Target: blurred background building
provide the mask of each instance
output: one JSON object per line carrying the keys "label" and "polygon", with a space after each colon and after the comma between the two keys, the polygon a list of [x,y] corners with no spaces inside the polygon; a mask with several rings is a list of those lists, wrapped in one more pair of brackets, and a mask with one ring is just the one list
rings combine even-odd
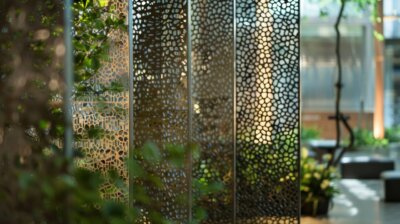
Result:
{"label": "blurred background building", "polygon": [[383,20],[385,43],[384,41],[385,46],[384,50],[385,54],[385,126],[400,126],[400,1],[396,0],[385,0],[383,10]]}
{"label": "blurred background building", "polygon": [[[372,9],[361,10],[355,5],[350,3],[346,7],[340,29],[342,34],[341,45],[344,87],[342,91],[342,98],[341,105],[343,113],[350,115],[350,122],[354,128],[362,128],[376,131],[385,127],[391,127],[400,125],[400,1],[396,0],[383,0],[383,17],[382,21],[383,29],[382,34],[372,22]],[[336,37],[334,26],[339,9],[338,1],[331,1],[301,0],[301,66],[302,118],[303,127],[317,129],[321,134],[321,138],[335,138],[335,121],[327,119],[329,115],[333,115],[335,106],[335,84],[337,77],[337,68],[335,50]],[[383,62],[383,69],[379,71],[379,59]],[[379,78],[383,79],[381,85]],[[385,120],[380,123],[379,119]],[[374,116],[378,121],[374,121]]]}

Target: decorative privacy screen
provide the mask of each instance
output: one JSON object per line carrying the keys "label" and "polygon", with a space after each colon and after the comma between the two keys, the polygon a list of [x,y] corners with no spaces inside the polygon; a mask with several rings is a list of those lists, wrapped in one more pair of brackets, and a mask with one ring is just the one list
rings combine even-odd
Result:
{"label": "decorative privacy screen", "polygon": [[[227,189],[207,204],[208,223],[239,223],[298,222],[298,190],[298,145],[299,109],[298,38],[299,4],[297,0],[285,1],[223,0],[217,1],[193,0],[188,2],[180,0],[164,1],[134,1],[132,26],[133,64],[133,123],[134,147],[139,147],[148,139],[160,144],[194,142],[201,146],[201,159],[191,164],[191,173],[181,171],[170,177],[172,182],[181,183],[188,180],[186,176],[224,182]],[[167,206],[177,193],[175,185],[171,182],[171,190],[165,192],[159,197],[160,203],[166,203],[165,212],[173,219],[180,220],[185,223],[187,208],[180,212],[174,207]]]}
{"label": "decorative privacy screen", "polygon": [[[225,189],[203,204],[208,214],[207,223],[299,223],[299,45],[299,0],[144,0],[130,0],[129,5],[129,46],[124,37],[116,34],[113,46],[110,51],[111,60],[103,67],[101,83],[119,79],[129,80],[130,88],[122,93],[104,96],[111,115],[95,112],[91,109],[94,101],[76,103],[80,105],[75,128],[79,129],[79,125],[98,125],[109,128],[106,140],[96,140],[90,152],[93,157],[93,169],[123,168],[121,160],[128,154],[128,142],[132,143],[131,150],[136,150],[149,140],[161,146],[169,143],[178,144],[195,143],[200,146],[200,158],[195,160],[189,158],[186,169],[172,171],[167,166],[154,167],[161,176],[166,187],[161,190],[148,189],[157,200],[163,215],[179,223],[189,223],[193,214],[193,198],[198,192],[191,187],[195,178],[206,182],[219,181],[224,183]],[[121,13],[126,13],[124,1],[112,0],[109,4],[116,4]],[[177,203],[181,194],[190,195],[186,203]],[[130,64],[125,60],[130,56]],[[128,175],[121,170],[121,175]],[[131,113],[127,115],[128,108]]]}

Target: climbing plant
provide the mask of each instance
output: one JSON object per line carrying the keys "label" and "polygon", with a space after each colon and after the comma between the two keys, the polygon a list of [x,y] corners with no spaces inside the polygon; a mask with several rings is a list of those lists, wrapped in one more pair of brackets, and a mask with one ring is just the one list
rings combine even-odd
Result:
{"label": "climbing plant", "polygon": [[114,5],[109,4],[105,1],[85,0],[80,0],[78,1],[74,1],[73,6],[74,21],[73,22],[73,36],[74,56],[75,66],[74,64],[75,87],[75,97],[88,96],[86,95],[97,96],[107,91],[122,91],[122,88],[120,84],[115,82],[108,85],[97,84],[95,85],[89,81],[97,76],[102,63],[107,60],[109,56],[108,51],[110,47],[110,42],[109,37],[111,33],[116,30],[128,32],[125,23],[125,17],[116,13]]}

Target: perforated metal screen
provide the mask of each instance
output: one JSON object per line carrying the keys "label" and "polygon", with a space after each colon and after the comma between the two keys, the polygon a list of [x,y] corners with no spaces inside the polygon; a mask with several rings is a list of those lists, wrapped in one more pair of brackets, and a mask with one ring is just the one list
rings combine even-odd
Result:
{"label": "perforated metal screen", "polygon": [[[88,151],[94,161],[87,163],[92,169],[123,168],[120,162],[128,154],[130,141],[131,149],[138,148],[149,140],[161,145],[169,143],[182,144],[193,142],[200,146],[200,158],[188,163],[186,169],[174,170],[162,165],[154,168],[161,177],[166,187],[161,190],[147,189],[157,201],[163,215],[179,223],[189,223],[193,214],[193,201],[190,197],[198,193],[191,186],[194,178],[208,182],[219,181],[224,183],[224,190],[201,204],[206,209],[208,216],[205,223],[241,223],[245,224],[264,223],[299,223],[299,217],[299,92],[299,0],[129,0],[129,6],[123,1],[113,0],[124,14],[130,8],[129,32],[131,36],[115,36],[116,43],[110,50],[111,61],[103,67],[100,83],[116,79],[130,80],[130,87],[118,95],[104,96],[111,104],[120,109],[110,113],[107,117],[90,109],[94,101],[76,102],[75,129],[79,130],[80,125],[97,124],[110,129],[110,138],[104,141],[84,142],[79,144],[96,144]],[[180,195],[188,195],[187,201],[182,204]],[[129,108],[132,114],[126,114]],[[121,170],[121,175],[128,175]]]}
{"label": "perforated metal screen", "polygon": [[[208,215],[207,223],[298,223],[299,208],[298,169],[299,87],[298,58],[299,4],[298,0],[284,1],[223,0],[219,1],[193,0],[188,1],[133,1],[133,77],[134,81],[133,100],[134,115],[133,120],[134,145],[139,146],[149,139],[159,143],[176,143],[195,142],[201,146],[201,158],[192,164],[192,173],[179,172],[171,182],[180,183],[185,182],[187,175],[212,181],[222,181],[227,189],[207,202],[206,208]],[[179,212],[173,207],[164,211],[174,219],[184,222],[186,208]],[[162,196],[158,199],[167,203],[171,198]],[[169,195],[174,195],[174,188]]]}
{"label": "perforated metal screen", "polygon": [[237,0],[237,56],[236,60],[237,66],[237,105],[236,109],[237,117],[237,186],[238,220],[242,223],[296,223],[299,212],[298,205],[299,201],[298,174],[299,153],[298,149],[299,141],[299,72],[298,68],[299,60],[299,2],[294,0],[290,1],[275,0],[261,1]]}

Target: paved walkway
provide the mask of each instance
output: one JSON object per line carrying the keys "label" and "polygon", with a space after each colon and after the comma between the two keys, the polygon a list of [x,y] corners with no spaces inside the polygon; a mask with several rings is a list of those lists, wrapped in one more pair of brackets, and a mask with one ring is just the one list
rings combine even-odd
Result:
{"label": "paved walkway", "polygon": [[333,207],[329,213],[329,217],[320,218],[302,217],[301,223],[304,224],[400,224],[400,203],[386,203],[380,199],[383,198],[383,183],[379,180],[364,180],[348,179],[346,180],[341,180],[339,184],[342,193],[335,198]]}

